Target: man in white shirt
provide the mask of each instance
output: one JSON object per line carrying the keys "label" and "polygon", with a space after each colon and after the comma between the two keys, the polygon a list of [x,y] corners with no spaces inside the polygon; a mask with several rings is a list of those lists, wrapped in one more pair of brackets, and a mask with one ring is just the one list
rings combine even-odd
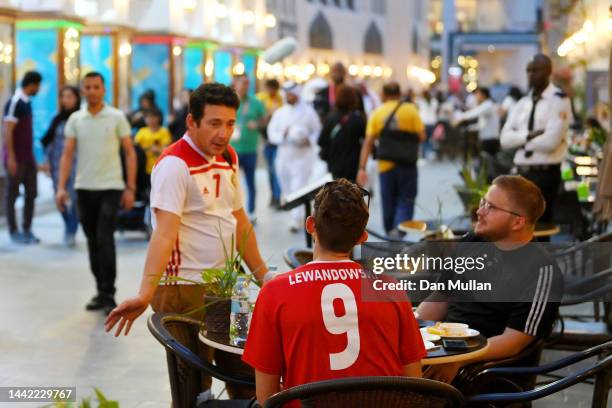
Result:
{"label": "man in white shirt", "polygon": [[503,149],[517,149],[514,158],[514,162],[517,173],[534,182],[541,190],[546,202],[546,210],[540,221],[545,222],[551,222],[557,193],[561,182],[560,165],[566,155],[568,146],[567,140],[569,124],[571,119],[571,107],[569,98],[549,81],[552,73],[552,63],[549,57],[543,54],[537,54],[527,66],[528,81],[531,90],[525,97],[521,98],[517,104],[510,112],[501,133],[500,143]]}
{"label": "man in white shirt", "polygon": [[[191,94],[187,119],[187,133],[178,141],[165,149],[153,170],[151,182],[151,206],[154,218],[154,230],[150,241],[140,288],[138,295],[126,300],[111,312],[105,323],[108,332],[117,324],[116,337],[124,330],[127,336],[134,320],[140,316],[150,304],[155,311],[185,313],[202,306],[205,286],[182,281],[166,282],[160,285],[162,274],[167,278],[177,277],[200,281],[202,269],[223,267],[225,261],[224,248],[230,248],[232,237],[252,273],[262,282],[267,270],[258,250],[255,234],[243,207],[238,172],[238,156],[229,143],[236,121],[236,114],[240,103],[237,94],[230,88],[220,84],[206,84],[199,87]],[[197,370],[188,369],[185,373],[180,373],[185,401],[194,401],[199,392],[211,386],[210,376],[201,377]],[[189,345],[204,358],[211,358],[210,349],[198,340],[196,330],[191,331],[183,327],[173,327],[172,334],[183,344]],[[218,365],[239,372],[250,370],[238,357],[217,351],[214,356]],[[228,384],[229,397],[247,398],[254,396],[254,389],[248,390]]]}
{"label": "man in white shirt", "polygon": [[[90,267],[96,281],[97,293],[86,306],[87,310],[102,310],[108,314],[116,305],[114,298],[115,291],[116,261],[114,234],[120,204],[126,209],[132,209],[136,185],[136,156],[130,133],[130,127],[126,117],[121,111],[104,103],[105,86],[103,76],[96,72],[89,72],[83,79],[82,92],[87,102],[87,106],[72,114],[67,121],[65,128],[66,141],[60,163],[60,170],[56,198],[57,207],[62,211],[69,199],[66,187],[76,153],[77,161],[75,184],[79,217],[87,239]],[[125,156],[125,167],[128,183],[124,182],[119,151],[121,145]]]}
{"label": "man in white shirt", "polygon": [[[274,112],[267,129],[270,142],[278,145],[278,152],[276,162],[276,169],[283,195],[289,194],[304,186],[308,181],[312,171],[314,149],[321,129],[321,123],[314,109],[309,105],[300,100],[301,88],[294,82],[288,82],[283,85],[286,96],[286,104]],[[291,210],[292,223],[289,229],[293,232],[298,232],[304,224],[304,218],[303,207]]]}
{"label": "man in white shirt", "polygon": [[478,137],[480,148],[493,156],[499,151],[499,117],[497,111],[497,107],[491,98],[489,88],[481,87],[475,90],[475,94],[477,105],[473,108],[467,111],[458,113],[455,116],[454,125],[456,126],[463,121],[477,119]]}

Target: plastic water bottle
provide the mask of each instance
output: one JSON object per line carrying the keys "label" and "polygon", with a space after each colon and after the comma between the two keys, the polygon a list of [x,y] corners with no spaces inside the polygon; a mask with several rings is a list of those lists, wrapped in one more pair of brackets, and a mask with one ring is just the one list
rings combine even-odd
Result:
{"label": "plastic water bottle", "polygon": [[243,347],[247,339],[251,309],[249,298],[249,282],[247,278],[243,276],[239,276],[233,288],[231,299],[230,328],[230,344],[240,347]]}

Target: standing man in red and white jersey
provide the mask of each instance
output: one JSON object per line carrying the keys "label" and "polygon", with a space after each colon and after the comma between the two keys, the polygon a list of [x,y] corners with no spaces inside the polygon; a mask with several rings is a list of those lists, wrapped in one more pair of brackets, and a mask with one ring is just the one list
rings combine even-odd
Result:
{"label": "standing man in red and white jersey", "polygon": [[405,292],[388,301],[369,301],[363,295],[369,279],[359,264],[348,259],[353,246],[367,240],[366,226],[368,219],[368,209],[363,197],[364,190],[344,179],[327,184],[315,197],[314,215],[306,219],[306,230],[314,236],[314,261],[285,274],[278,275],[264,286],[257,300],[244,353],[243,360],[255,369],[257,399],[261,405],[272,395],[280,390],[281,376],[284,389],[311,382],[344,377],[365,376],[421,376],[421,360],[425,355],[424,344]]}
{"label": "standing man in red and white jersey", "polygon": [[[232,89],[220,84],[206,84],[199,87],[190,95],[187,134],[166,149],[153,169],[151,177],[151,204],[154,230],[149,246],[139,294],[123,302],[111,312],[106,321],[106,331],[110,331],[118,322],[116,337],[124,330],[127,335],[134,320],[143,313],[150,303],[154,311],[184,313],[194,310],[202,305],[205,286],[178,282],[160,284],[160,277],[179,277],[200,281],[202,269],[223,267],[225,248],[230,248],[233,236],[236,243],[246,242],[242,249],[248,267],[260,282],[268,271],[259,253],[254,232],[243,207],[238,174],[238,156],[229,143],[236,121],[236,114],[240,101]],[[198,370],[187,369],[189,373],[179,374],[185,401],[194,401],[199,392],[211,386],[210,376],[201,379]],[[183,344],[188,345],[204,357],[212,358],[212,351],[197,339],[197,329],[176,328],[172,334]],[[242,363],[238,357],[217,350],[214,357],[218,365],[240,372],[247,372],[251,369]],[[250,398],[253,394],[253,390],[227,385],[229,397]]]}

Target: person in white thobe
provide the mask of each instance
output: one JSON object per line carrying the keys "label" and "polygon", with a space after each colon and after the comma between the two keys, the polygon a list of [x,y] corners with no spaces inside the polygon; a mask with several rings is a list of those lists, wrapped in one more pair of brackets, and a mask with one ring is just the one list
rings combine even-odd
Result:
{"label": "person in white thobe", "polygon": [[[272,116],[267,129],[269,141],[277,145],[278,149],[276,161],[276,169],[283,196],[289,194],[304,186],[309,180],[312,170],[314,150],[321,129],[321,125],[318,115],[312,107],[302,101],[300,96],[301,88],[294,82],[288,82],[283,85],[286,97],[286,104],[276,110]],[[297,232],[304,226],[304,212],[301,206],[291,210],[292,223],[290,227],[292,232]]]}

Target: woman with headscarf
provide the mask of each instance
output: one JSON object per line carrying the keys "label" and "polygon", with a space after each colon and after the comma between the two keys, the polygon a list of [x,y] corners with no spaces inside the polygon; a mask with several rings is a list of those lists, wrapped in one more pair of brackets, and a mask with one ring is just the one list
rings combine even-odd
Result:
{"label": "woman with headscarf", "polygon": [[[50,126],[41,141],[45,149],[47,156],[49,168],[53,183],[54,190],[57,191],[57,186],[59,174],[60,159],[62,155],[65,139],[64,128],[67,121],[71,114],[80,109],[81,100],[79,91],[76,87],[70,86],[64,86],[59,93],[59,104],[60,110],[53,119]],[[69,247],[75,247],[75,237],[78,227],[79,222],[77,212],[76,193],[74,188],[74,184],[76,165],[73,164],[72,171],[66,186],[70,196],[70,202],[66,205],[64,210],[61,214],[65,224],[64,243]]]}

